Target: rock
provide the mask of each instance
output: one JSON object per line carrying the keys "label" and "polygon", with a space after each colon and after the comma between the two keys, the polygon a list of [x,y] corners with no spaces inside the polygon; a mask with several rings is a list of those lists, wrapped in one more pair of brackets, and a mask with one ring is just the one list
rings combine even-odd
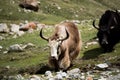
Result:
{"label": "rock", "polygon": [[93,41],[91,42],[87,42],[85,46],[86,50],[89,46],[98,44],[98,42],[97,41]]}
{"label": "rock", "polygon": [[34,30],[31,28],[28,30],[28,33],[33,33]]}
{"label": "rock", "polygon": [[20,74],[19,73],[16,77],[16,80],[25,80],[23,76]]}
{"label": "rock", "polygon": [[9,51],[4,51],[3,54],[7,54],[8,52]]}
{"label": "rock", "polygon": [[25,34],[25,32],[23,31],[18,31],[16,34],[19,36],[21,36]]}
{"label": "rock", "polygon": [[76,69],[73,69],[69,71],[67,71],[68,74],[72,74],[79,73],[81,72],[79,68],[74,68]]}
{"label": "rock", "polygon": [[10,31],[15,33],[19,32],[19,25],[14,24],[10,24],[11,28]]}
{"label": "rock", "polygon": [[0,45],[0,49],[3,49],[2,45],[1,47]]}
{"label": "rock", "polygon": [[94,79],[90,76],[86,77],[86,80],[92,80]]}
{"label": "rock", "polygon": [[35,45],[31,43],[28,43],[27,46],[30,47],[34,47]]}
{"label": "rock", "polygon": [[63,80],[63,79],[62,75],[58,74],[55,76],[55,80]]}
{"label": "rock", "polygon": [[5,39],[5,37],[1,36],[0,37],[0,41]]}
{"label": "rock", "polygon": [[36,46],[35,45],[31,43],[27,43],[27,44],[22,46],[23,49],[27,49],[28,48]]}
{"label": "rock", "polygon": [[8,51],[10,52],[14,52],[15,51],[19,52],[23,51],[23,49],[19,44],[15,44],[10,46]]}
{"label": "rock", "polygon": [[37,31],[41,30],[41,28],[45,27],[45,24],[37,24]]}
{"label": "rock", "polygon": [[13,37],[13,38],[17,38],[17,37],[16,33]]}
{"label": "rock", "polygon": [[30,76],[31,77],[27,80],[42,80],[39,76],[35,75],[34,75]]}
{"label": "rock", "polygon": [[108,64],[106,63],[102,63],[104,64],[100,64],[96,65],[97,68],[104,69],[108,68]]}
{"label": "rock", "polygon": [[19,30],[26,31],[30,30],[28,29],[33,29],[33,30],[37,28],[37,24],[34,22],[31,22],[27,23],[23,25],[24,24],[21,25]]}
{"label": "rock", "polygon": [[68,76],[66,72],[59,71],[58,73],[57,71],[57,75],[61,75],[63,78],[67,78]]}
{"label": "rock", "polygon": [[10,69],[10,66],[9,65],[4,68],[9,69]]}
{"label": "rock", "polygon": [[47,71],[46,70],[45,75],[48,79],[54,76],[52,75],[51,71]]}
{"label": "rock", "polygon": [[9,32],[9,29],[7,25],[8,24],[2,23],[0,25],[0,33],[5,33]]}
{"label": "rock", "polygon": [[38,4],[40,4],[40,2],[36,0],[22,0],[24,1],[20,2],[19,6],[22,8],[29,9],[29,10],[38,11],[38,8],[39,10]]}
{"label": "rock", "polygon": [[78,68],[74,68],[76,69],[73,69],[69,71],[67,71],[67,73],[69,76],[70,77],[73,79],[79,79],[80,77],[80,69]]}

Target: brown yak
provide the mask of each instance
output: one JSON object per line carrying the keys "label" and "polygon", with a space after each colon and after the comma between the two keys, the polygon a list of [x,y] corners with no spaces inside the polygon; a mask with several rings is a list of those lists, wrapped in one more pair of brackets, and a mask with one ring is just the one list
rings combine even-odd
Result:
{"label": "brown yak", "polygon": [[77,57],[80,51],[82,45],[82,41],[77,27],[74,23],[70,22],[65,22],[61,23],[55,26],[55,31],[53,35],[51,37],[47,38],[43,36],[42,31],[44,29],[41,29],[40,33],[40,37],[43,39],[48,41],[48,45],[50,46],[51,50],[51,51],[49,59],[49,64],[57,70],[61,69],[61,70],[65,71],[72,65],[72,61]]}

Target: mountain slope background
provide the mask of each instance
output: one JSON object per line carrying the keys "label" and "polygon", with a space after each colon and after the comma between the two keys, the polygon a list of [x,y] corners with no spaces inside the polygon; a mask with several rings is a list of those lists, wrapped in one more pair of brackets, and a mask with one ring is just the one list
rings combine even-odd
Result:
{"label": "mountain slope background", "polygon": [[104,11],[108,9],[113,10],[119,10],[120,8],[120,4],[119,0],[88,0],[37,0],[40,1],[39,10],[38,12],[32,12],[34,11],[27,12],[23,9],[18,6],[20,2],[20,0],[4,0],[0,2],[0,22],[10,22],[15,21],[15,22],[24,20],[33,21],[37,21],[50,24],[53,24],[60,21],[68,19],[69,20],[73,19],[78,20],[90,19],[99,18],[104,12]]}

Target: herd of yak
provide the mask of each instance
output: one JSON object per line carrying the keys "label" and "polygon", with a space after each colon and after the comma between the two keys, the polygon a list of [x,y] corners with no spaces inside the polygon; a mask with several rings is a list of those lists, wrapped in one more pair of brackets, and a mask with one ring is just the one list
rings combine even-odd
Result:
{"label": "herd of yak", "polygon": [[[64,71],[65,71],[70,67],[72,66],[72,62],[78,55],[80,51],[82,45],[82,41],[80,36],[80,32],[79,32],[77,27],[74,23],[70,22],[64,22],[55,26],[55,30],[54,34],[50,37],[48,38],[44,36],[43,35],[43,31],[42,33],[43,27],[40,32],[40,37],[45,40],[48,41],[48,44],[51,50],[49,58],[49,62],[50,66],[54,67],[55,70],[59,70],[60,69]],[[100,45],[104,52],[110,52],[114,50],[114,46],[120,41],[120,14],[117,10],[115,11],[110,10],[106,10],[104,14],[100,18],[98,26],[95,25],[95,19],[93,22],[93,27],[97,29],[98,30],[97,35],[98,41]]]}

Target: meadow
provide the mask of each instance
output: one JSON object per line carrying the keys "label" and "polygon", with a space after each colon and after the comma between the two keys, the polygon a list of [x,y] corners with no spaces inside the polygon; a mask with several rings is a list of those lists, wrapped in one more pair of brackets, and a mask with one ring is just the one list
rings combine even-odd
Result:
{"label": "meadow", "polygon": [[[86,48],[86,43],[89,42],[94,41],[96,37],[97,30],[93,28],[92,23],[93,19],[95,19],[99,20],[100,17],[106,9],[110,9],[114,10],[115,9],[119,9],[119,4],[120,6],[119,0],[111,0],[111,2],[108,0],[81,0],[65,0],[69,2],[65,2],[64,0],[49,0],[43,1],[45,0],[38,0],[42,3],[39,5],[40,9],[38,12],[26,12],[18,6],[19,0],[4,0],[0,2],[0,23],[7,23],[8,26],[12,23],[18,24],[25,21],[25,20],[32,21],[36,21],[40,23],[42,23],[53,26],[58,23],[65,20],[79,20],[80,22],[81,23],[77,24],[80,32],[81,32],[82,42],[83,40],[83,46],[79,56],[77,58],[74,62],[74,66],[71,68],[73,68],[77,67],[81,69],[85,68],[88,64],[93,65],[101,63],[108,62],[112,64],[120,64],[120,44],[115,45],[115,51],[108,53],[103,53],[101,48],[100,48],[99,44],[91,45]],[[13,74],[24,73],[24,72],[33,74],[38,72],[40,73],[44,72],[43,66],[44,67],[48,65],[48,63],[49,49],[47,46],[47,42],[43,40],[39,37],[39,31],[35,31],[32,33],[27,33],[24,35],[20,37],[18,37],[14,39],[11,35],[7,35],[6,38],[8,39],[2,40],[0,42],[0,46],[4,47],[3,48],[0,52],[0,75],[9,75]],[[32,43],[36,46],[25,50],[22,52],[11,52],[6,54],[2,53],[11,45],[16,44],[25,44],[28,43]],[[50,36],[54,30],[54,26],[53,28],[49,27],[51,28],[45,28],[46,32],[44,32],[45,35]],[[59,11],[55,5],[59,5],[61,8]],[[5,33],[0,33],[0,35],[6,35]]]}

